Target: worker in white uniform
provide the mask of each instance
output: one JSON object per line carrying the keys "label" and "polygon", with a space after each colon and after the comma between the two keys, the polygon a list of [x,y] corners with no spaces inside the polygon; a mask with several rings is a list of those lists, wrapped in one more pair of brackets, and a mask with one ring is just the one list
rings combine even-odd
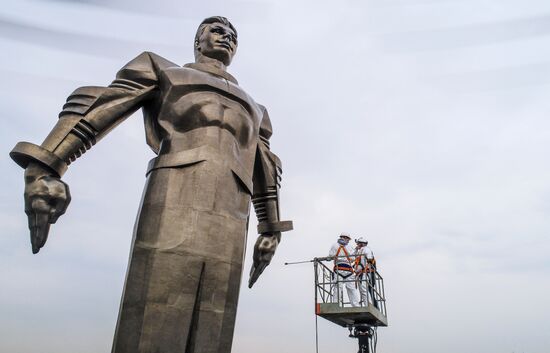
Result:
{"label": "worker in white uniform", "polygon": [[355,280],[353,249],[349,244],[351,237],[349,234],[344,232],[340,236],[337,242],[330,248],[329,257],[334,257],[334,279],[335,283],[333,287],[333,296],[339,304],[343,304],[343,289],[345,286],[351,306],[355,307],[359,306],[359,296]]}
{"label": "worker in white uniform", "polygon": [[356,279],[358,284],[361,302],[361,306],[366,306],[370,303],[374,304],[377,308],[377,303],[374,296],[374,284],[375,260],[373,252],[368,246],[368,242],[364,237],[360,237],[355,240],[356,246],[354,253],[355,261],[354,267],[356,275]]}

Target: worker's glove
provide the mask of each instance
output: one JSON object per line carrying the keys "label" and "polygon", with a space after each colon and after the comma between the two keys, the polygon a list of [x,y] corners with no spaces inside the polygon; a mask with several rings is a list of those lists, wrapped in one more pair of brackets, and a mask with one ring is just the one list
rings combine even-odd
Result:
{"label": "worker's glove", "polygon": [[251,288],[265,269],[270,263],[278,245],[280,241],[281,234],[280,232],[276,232],[272,234],[261,235],[258,237],[254,247],[253,264],[250,273],[249,284],[247,285]]}
{"label": "worker's glove", "polygon": [[35,163],[31,163],[25,170],[25,191],[24,195],[25,205],[25,212],[28,217],[32,250],[33,254],[38,253],[41,247],[43,247],[48,237],[50,225],[56,222],[59,217],[64,214],[70,202],[71,198],[68,185],[55,176],[46,169]]}

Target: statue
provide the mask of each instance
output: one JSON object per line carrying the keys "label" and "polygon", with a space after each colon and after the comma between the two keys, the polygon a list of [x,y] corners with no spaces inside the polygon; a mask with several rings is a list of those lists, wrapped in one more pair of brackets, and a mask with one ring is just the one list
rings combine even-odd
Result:
{"label": "statue", "polygon": [[292,221],[281,221],[278,202],[281,162],[268,145],[273,130],[267,111],[239,87],[236,79],[226,71],[237,49],[237,31],[225,17],[209,17],[200,24],[195,37],[195,62],[182,67],[150,52],[142,53],[122,68],[108,87],[80,87],[69,96],[56,125],[41,146],[20,141],[9,154],[25,171],[25,211],[28,216],[33,254],[37,253],[46,242],[50,226],[65,212],[70,201],[69,187],[61,179],[67,167],[133,112],[143,109],[147,143],[158,156],[149,162],[145,189],[134,231],[131,255],[112,349],[112,353],[226,353],[231,351],[251,199],[257,215],[259,236],[255,244],[249,283],[250,288],[269,263],[281,239],[281,232],[292,229]]}

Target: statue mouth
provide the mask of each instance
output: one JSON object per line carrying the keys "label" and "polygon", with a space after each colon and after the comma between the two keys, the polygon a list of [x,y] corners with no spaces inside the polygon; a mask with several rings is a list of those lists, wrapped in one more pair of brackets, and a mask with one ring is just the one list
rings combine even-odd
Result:
{"label": "statue mouth", "polygon": [[226,49],[230,51],[232,51],[232,49],[231,45],[227,42],[221,42],[220,41],[216,42],[217,45]]}

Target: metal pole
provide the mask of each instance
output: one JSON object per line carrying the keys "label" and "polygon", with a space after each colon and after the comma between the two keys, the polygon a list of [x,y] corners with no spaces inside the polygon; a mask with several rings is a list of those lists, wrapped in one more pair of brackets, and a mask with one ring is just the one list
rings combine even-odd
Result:
{"label": "metal pole", "polygon": [[315,287],[315,291],[314,295],[315,301],[315,305],[317,305],[318,299],[318,288],[317,290],[318,282],[318,262],[316,261],[314,261],[314,269]]}
{"label": "metal pole", "polygon": [[319,348],[318,331],[318,317],[316,313],[315,318],[315,329],[316,349],[316,353],[319,353]]}
{"label": "metal pole", "polygon": [[359,325],[354,327],[353,333],[354,334],[350,336],[358,339],[358,343],[359,347],[358,353],[371,353],[370,346],[370,340],[372,340],[373,332],[372,327],[368,326]]}
{"label": "metal pole", "polygon": [[318,262],[314,260],[314,271],[315,283],[314,287],[315,293],[314,295],[315,299],[315,335],[316,353],[320,352],[319,351],[318,328],[318,317],[317,313],[318,293],[318,287],[317,289],[318,283]]}
{"label": "metal pole", "polygon": [[369,339],[368,335],[359,335],[358,337],[359,349],[358,353],[370,353],[369,350]]}

